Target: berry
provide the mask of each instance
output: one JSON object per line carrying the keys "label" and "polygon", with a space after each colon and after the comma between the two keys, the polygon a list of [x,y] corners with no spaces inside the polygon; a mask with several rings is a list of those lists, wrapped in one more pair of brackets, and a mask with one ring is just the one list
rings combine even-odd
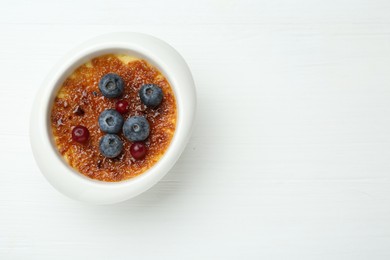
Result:
{"label": "berry", "polygon": [[124,83],[121,77],[118,75],[114,73],[108,73],[100,79],[99,86],[99,88],[103,95],[108,98],[115,98],[121,96],[124,90]]}
{"label": "berry", "polygon": [[98,121],[100,127],[103,132],[114,134],[119,133],[122,127],[124,120],[120,113],[113,109],[107,109],[102,112],[99,116]]}
{"label": "berry", "polygon": [[139,93],[140,98],[143,104],[144,104],[148,107],[154,108],[158,106],[161,102],[163,98],[163,94],[162,89],[158,86],[154,84],[145,84],[140,88]]}
{"label": "berry", "polygon": [[123,143],[122,141],[117,135],[113,134],[106,134],[100,139],[99,146],[100,151],[103,156],[110,158],[114,158],[118,156],[121,152],[123,148]]}
{"label": "berry", "polygon": [[136,142],[132,144],[130,148],[130,152],[133,158],[139,160],[144,158],[146,154],[146,147],[144,143],[140,142]]}
{"label": "berry", "polygon": [[127,113],[129,109],[129,103],[127,101],[123,100],[119,100],[116,104],[116,106],[115,107],[118,112],[122,114]]}
{"label": "berry", "polygon": [[125,137],[129,140],[133,142],[139,141],[143,141],[144,140],[149,136],[150,128],[149,124],[146,118],[142,116],[135,116],[128,118],[125,122],[123,126],[123,133]]}
{"label": "berry", "polygon": [[77,126],[75,126],[72,131],[72,137],[73,141],[81,143],[84,143],[88,141],[90,135],[89,131],[86,127],[79,125]]}

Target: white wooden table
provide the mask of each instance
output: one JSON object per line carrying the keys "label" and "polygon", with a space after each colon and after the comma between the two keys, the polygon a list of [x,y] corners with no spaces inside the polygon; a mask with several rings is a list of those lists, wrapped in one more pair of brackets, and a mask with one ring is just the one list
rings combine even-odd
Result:
{"label": "white wooden table", "polygon": [[[159,1],[75,1],[29,1],[1,0],[0,5],[0,119],[0,160],[1,164],[0,197],[0,259],[282,259],[390,259],[390,2],[386,0],[338,0],[316,1],[305,0],[247,1],[238,0],[188,1],[171,0]],[[52,65],[65,53],[79,43],[97,35],[116,31],[136,31],[152,34],[170,43],[184,56],[191,68],[197,85],[198,97],[198,115],[193,135],[183,155],[169,175],[153,188],[135,199],[113,206],[89,206],[68,199],[52,188],[39,172],[30,150],[28,131],[29,114],[33,96]]]}

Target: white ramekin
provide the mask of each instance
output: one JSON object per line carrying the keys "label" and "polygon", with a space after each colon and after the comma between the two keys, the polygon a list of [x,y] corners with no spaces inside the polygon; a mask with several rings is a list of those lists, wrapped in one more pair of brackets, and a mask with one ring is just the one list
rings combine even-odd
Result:
{"label": "white ramekin", "polygon": [[[78,46],[64,57],[51,71],[37,93],[32,110],[30,126],[30,139],[33,153],[40,170],[46,178],[57,190],[74,199],[85,202],[96,204],[110,204],[120,202],[131,198],[145,191],[153,186],[171,169],[182,153],[189,139],[195,115],[196,97],[194,82],[189,68],[178,52],[168,44],[154,37],[137,33],[113,33],[96,37]],[[56,148],[53,139],[50,124],[50,113],[54,98],[60,85],[74,69],[94,57],[109,53],[120,53],[133,55],[145,59],[160,70],[167,78],[175,93],[177,105],[177,122],[176,131],[170,145],[165,154],[151,169],[136,177],[125,181],[113,183],[92,180],[79,173],[68,165]]]}

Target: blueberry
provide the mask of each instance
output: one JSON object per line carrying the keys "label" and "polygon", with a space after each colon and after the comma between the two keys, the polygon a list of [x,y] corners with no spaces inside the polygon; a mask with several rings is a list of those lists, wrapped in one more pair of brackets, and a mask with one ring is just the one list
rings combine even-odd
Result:
{"label": "blueberry", "polygon": [[147,106],[153,108],[159,105],[161,102],[163,98],[163,94],[162,89],[158,86],[154,84],[145,84],[140,88],[139,93],[140,98],[142,102],[143,103]]}
{"label": "blueberry", "polygon": [[98,121],[100,127],[103,132],[114,134],[119,133],[123,125],[124,121],[123,117],[120,113],[113,109],[107,109],[102,112],[99,116]]}
{"label": "blueberry", "polygon": [[99,146],[100,151],[103,156],[110,158],[114,158],[118,156],[121,152],[123,148],[123,143],[122,141],[117,135],[113,134],[106,134],[100,139]]}
{"label": "blueberry", "polygon": [[125,122],[123,126],[123,133],[125,137],[129,140],[133,142],[138,141],[142,141],[146,139],[149,136],[150,128],[149,124],[146,118],[142,116],[135,116],[128,118]]}
{"label": "blueberry", "polygon": [[118,75],[114,73],[108,73],[100,79],[99,86],[99,88],[103,95],[108,98],[115,98],[121,96],[124,90],[124,83],[121,77]]}

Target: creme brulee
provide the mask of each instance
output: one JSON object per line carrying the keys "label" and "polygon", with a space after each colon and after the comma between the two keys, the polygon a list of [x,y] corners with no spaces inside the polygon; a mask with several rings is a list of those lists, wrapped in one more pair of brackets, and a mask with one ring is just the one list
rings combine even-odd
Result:
{"label": "creme brulee", "polygon": [[[126,55],[115,54],[96,57],[77,68],[62,84],[55,98],[51,113],[51,124],[54,140],[59,152],[70,166],[82,174],[93,179],[110,182],[115,182],[125,180],[141,174],[153,166],[164,154],[168,148],[175,132],[177,114],[176,103],[174,93],[168,81],[160,71],[145,60]],[[99,141],[106,134],[99,128],[98,119],[101,112],[107,109],[115,109],[115,105],[120,100],[125,100],[128,104],[128,112],[122,114],[124,119],[135,116],[144,116],[150,124],[150,134],[143,142],[147,150],[145,157],[141,159],[134,159],[130,152],[132,142],[126,139],[122,133],[118,133],[119,138],[123,141],[123,150],[116,158],[108,158],[102,155],[99,149]],[[99,91],[99,80],[108,73],[115,73],[123,79],[124,87],[123,94],[117,98],[107,98]],[[159,86],[163,93],[163,98],[158,107],[151,108],[144,105],[140,100],[139,91],[143,84],[154,84]],[[84,143],[79,143],[72,140],[72,129],[79,125],[83,126],[89,130],[89,139]]]}

